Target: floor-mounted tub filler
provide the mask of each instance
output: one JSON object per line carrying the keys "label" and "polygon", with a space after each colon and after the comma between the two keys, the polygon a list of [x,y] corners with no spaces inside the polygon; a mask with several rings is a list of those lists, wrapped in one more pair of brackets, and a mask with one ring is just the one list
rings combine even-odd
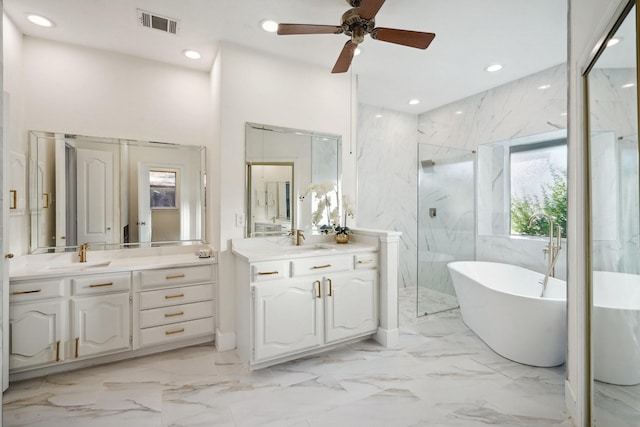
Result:
{"label": "floor-mounted tub filler", "polygon": [[466,325],[492,349],[504,357],[516,362],[534,366],[547,367],[557,366],[565,363],[567,340],[566,297],[566,282],[549,276],[544,297],[540,297],[542,284],[545,275],[518,266],[500,263],[473,261],[450,262],[448,266],[459,302],[462,318]]}

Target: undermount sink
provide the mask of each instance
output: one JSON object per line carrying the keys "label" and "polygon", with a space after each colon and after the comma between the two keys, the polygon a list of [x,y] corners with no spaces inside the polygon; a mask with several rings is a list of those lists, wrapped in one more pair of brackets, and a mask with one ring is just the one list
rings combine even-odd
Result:
{"label": "undermount sink", "polygon": [[314,251],[322,251],[320,250],[329,251],[333,251],[336,249],[331,247],[320,244],[316,244],[314,245],[310,245],[290,246],[281,248],[281,252],[286,253],[296,253]]}
{"label": "undermount sink", "polygon": [[92,263],[90,262],[82,263],[78,262],[70,264],[54,265],[46,267],[49,270],[82,270],[109,266],[111,263],[111,261],[105,261],[101,262],[96,262]]}

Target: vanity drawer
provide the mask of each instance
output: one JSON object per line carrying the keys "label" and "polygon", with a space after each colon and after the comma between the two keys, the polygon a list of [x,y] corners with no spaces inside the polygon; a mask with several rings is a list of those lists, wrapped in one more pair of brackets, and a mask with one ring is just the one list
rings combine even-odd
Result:
{"label": "vanity drawer", "polygon": [[251,265],[251,282],[260,282],[273,280],[287,278],[288,276],[288,262],[280,260],[278,261],[272,261],[258,262]]}
{"label": "vanity drawer", "polygon": [[213,318],[207,318],[177,323],[169,325],[148,328],[140,330],[140,343],[141,347],[159,345],[194,337],[213,334]]}
{"label": "vanity drawer", "polygon": [[292,260],[291,263],[291,276],[296,277],[310,275],[321,275],[327,273],[334,272],[347,271],[352,269],[352,258],[348,255],[338,255],[340,256],[303,258]]}
{"label": "vanity drawer", "polygon": [[190,320],[213,316],[213,301],[200,302],[146,310],[140,311],[140,327],[144,328],[163,325]]}
{"label": "vanity drawer", "polygon": [[192,266],[152,270],[148,270],[140,271],[140,278],[141,288],[145,288],[162,287],[187,284],[209,282],[213,281],[213,265],[203,265],[201,266]]}
{"label": "vanity drawer", "polygon": [[378,267],[378,257],[377,253],[364,253],[360,254],[354,254],[354,269],[358,270],[363,269],[372,269]]}
{"label": "vanity drawer", "polygon": [[213,296],[213,284],[204,284],[198,285],[143,292],[140,293],[140,310],[151,308],[164,307],[201,301],[212,300]]}
{"label": "vanity drawer", "polygon": [[67,281],[63,278],[58,279],[38,280],[22,282],[11,282],[9,288],[9,299],[10,303],[63,297],[68,295],[67,286]]}
{"label": "vanity drawer", "polygon": [[71,279],[72,293],[74,295],[88,295],[92,294],[105,293],[129,291],[131,286],[131,274],[127,272],[128,273],[81,276],[75,277]]}

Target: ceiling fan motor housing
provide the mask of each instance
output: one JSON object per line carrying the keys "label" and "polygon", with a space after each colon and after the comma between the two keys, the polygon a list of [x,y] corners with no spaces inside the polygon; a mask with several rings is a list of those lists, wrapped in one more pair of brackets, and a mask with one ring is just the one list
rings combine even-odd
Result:
{"label": "ceiling fan motor housing", "polygon": [[[355,7],[345,12],[342,16],[341,25],[345,34],[351,36],[353,43],[359,44],[364,40],[364,36],[369,33],[374,29],[375,25],[374,19],[366,20],[360,17],[359,12],[359,7]],[[355,2],[357,0],[351,0]]]}

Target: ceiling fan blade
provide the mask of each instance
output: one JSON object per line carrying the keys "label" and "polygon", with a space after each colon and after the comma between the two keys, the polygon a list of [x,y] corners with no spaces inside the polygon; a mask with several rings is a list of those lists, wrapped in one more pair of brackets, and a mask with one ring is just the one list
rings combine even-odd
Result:
{"label": "ceiling fan blade", "polygon": [[371,37],[374,39],[421,49],[426,49],[435,37],[434,33],[421,32],[415,31],[386,28],[375,28],[371,32]]}
{"label": "ceiling fan blade", "polygon": [[312,34],[339,34],[343,32],[342,26],[328,25],[318,25],[296,24],[279,24],[278,27],[277,34],[282,35]]}
{"label": "ceiling fan blade", "polygon": [[362,19],[369,20],[373,19],[382,6],[385,2],[385,0],[362,0],[359,11],[359,15]]}
{"label": "ceiling fan blade", "polygon": [[342,73],[346,72],[349,68],[351,64],[357,44],[356,44],[349,40],[345,44],[332,70],[332,73]]}

